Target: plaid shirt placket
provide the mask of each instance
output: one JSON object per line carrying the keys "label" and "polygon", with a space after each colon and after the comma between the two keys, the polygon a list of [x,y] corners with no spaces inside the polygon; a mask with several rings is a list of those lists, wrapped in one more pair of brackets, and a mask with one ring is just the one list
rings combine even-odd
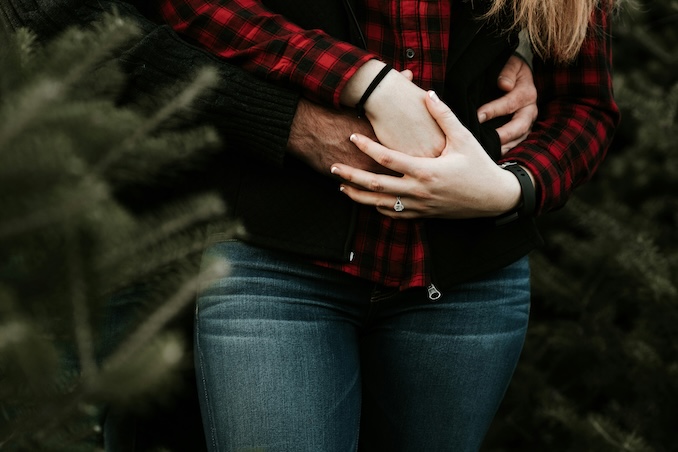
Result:
{"label": "plaid shirt placket", "polygon": [[[444,79],[451,10],[449,1],[412,2],[367,0],[363,28],[369,50],[378,54],[398,70],[408,69],[412,71],[415,83],[426,90]],[[426,264],[427,246],[421,221],[394,220],[381,215],[374,208],[361,207],[355,250],[355,260],[346,264],[325,264],[343,271],[387,286],[405,289],[430,285]]]}

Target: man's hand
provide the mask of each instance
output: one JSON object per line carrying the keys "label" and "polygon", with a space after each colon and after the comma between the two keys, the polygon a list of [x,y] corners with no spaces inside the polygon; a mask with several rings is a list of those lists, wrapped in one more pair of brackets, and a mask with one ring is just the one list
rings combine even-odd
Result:
{"label": "man's hand", "polygon": [[511,56],[498,77],[498,87],[507,93],[505,95],[480,107],[478,111],[478,117],[481,123],[496,117],[512,114],[512,119],[505,125],[497,129],[502,145],[502,154],[504,154],[526,138],[529,133],[538,113],[537,104],[537,94],[530,67],[523,59],[517,56]]}
{"label": "man's hand", "polygon": [[389,172],[365,154],[361,152],[347,139],[352,133],[357,132],[374,139],[376,137],[369,122],[365,119],[358,119],[352,109],[342,112],[326,108],[302,98],[299,103],[291,128],[288,144],[288,151],[296,156],[317,171],[326,174],[331,164],[340,161],[353,167],[377,173],[384,173]]}

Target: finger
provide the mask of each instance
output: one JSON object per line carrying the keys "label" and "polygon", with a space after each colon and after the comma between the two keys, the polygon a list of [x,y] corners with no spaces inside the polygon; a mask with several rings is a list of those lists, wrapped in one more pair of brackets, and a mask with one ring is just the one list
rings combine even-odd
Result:
{"label": "finger", "polygon": [[461,123],[457,117],[445,103],[441,101],[434,91],[429,91],[426,97],[426,105],[429,112],[436,121],[441,129],[447,137],[454,136],[455,133],[467,133],[468,131]]}
{"label": "finger", "polygon": [[522,66],[527,64],[522,59],[514,55],[512,55],[508,60],[499,75],[497,81],[498,87],[504,91],[511,91],[515,85],[517,78]]}
{"label": "finger", "polygon": [[534,104],[517,111],[512,117],[510,121],[497,129],[501,144],[504,146],[513,141],[525,136],[531,129],[533,123],[537,115],[537,108]]}
{"label": "finger", "polygon": [[396,196],[391,194],[376,193],[359,189],[351,186],[341,185],[340,190],[355,202],[369,206],[374,206],[382,214],[392,218],[409,219],[418,217],[417,211],[409,200],[401,198],[401,203],[405,206],[404,210],[399,212],[395,210],[395,205],[397,200]]}
{"label": "finger", "polygon": [[345,183],[341,185],[348,185],[374,193],[381,193],[391,195],[408,191],[410,190],[409,181],[399,177],[374,173],[346,165],[336,164],[332,168],[331,173],[336,176],[340,177]]}
{"label": "finger", "polygon": [[505,144],[502,144],[501,149],[501,155],[503,156],[509,151],[514,148],[519,144],[526,139],[529,134],[530,133],[526,133],[526,134],[516,139]]}
{"label": "finger", "polygon": [[509,93],[482,106],[478,110],[478,119],[481,124],[494,118],[514,113],[517,108],[517,102],[514,94]]}
{"label": "finger", "polygon": [[406,70],[401,71],[401,75],[402,75],[410,81],[413,81],[413,73],[411,70],[407,69],[404,69]]}
{"label": "finger", "polygon": [[521,108],[532,104],[536,104],[537,94],[534,84],[531,70],[528,64],[523,60],[516,56],[512,56],[500,74],[498,81],[498,86],[508,92],[501,97],[481,106],[478,110],[478,119],[482,123],[493,118],[514,113]]}
{"label": "finger", "polygon": [[417,158],[388,148],[363,135],[353,133],[350,138],[351,142],[367,155],[380,165],[397,173],[404,174],[408,173],[414,168],[418,166],[417,162]]}

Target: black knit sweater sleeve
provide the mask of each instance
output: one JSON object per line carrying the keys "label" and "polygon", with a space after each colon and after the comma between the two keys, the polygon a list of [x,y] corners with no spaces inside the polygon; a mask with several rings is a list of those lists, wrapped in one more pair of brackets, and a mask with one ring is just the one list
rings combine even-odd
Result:
{"label": "black knit sweater sleeve", "polygon": [[[131,2],[120,0],[3,0],[0,4],[0,16],[11,28],[26,27],[32,30],[42,39],[48,39],[69,26],[76,25],[84,26],[100,17],[102,13],[116,11],[121,16],[132,19],[142,30],[142,37],[118,56],[123,69],[129,75],[129,85],[125,95],[129,98],[166,95],[161,86],[169,87],[180,81],[185,81],[201,67],[208,65],[217,68],[221,77],[217,86],[203,93],[194,104],[190,117],[192,122],[212,125],[221,135],[227,147],[248,153],[253,157],[273,165],[281,165],[283,161],[291,124],[295,113],[299,95],[290,90],[259,79],[234,66],[220,60],[182,40],[167,26],[156,24],[141,14]],[[158,98],[157,104],[164,103],[166,99]]]}

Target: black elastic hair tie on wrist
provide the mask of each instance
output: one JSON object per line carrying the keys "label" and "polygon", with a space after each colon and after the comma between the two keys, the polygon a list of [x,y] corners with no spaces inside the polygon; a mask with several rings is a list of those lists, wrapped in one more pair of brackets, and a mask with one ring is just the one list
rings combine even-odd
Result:
{"label": "black elastic hair tie on wrist", "polygon": [[357,114],[358,118],[362,118],[365,113],[364,105],[377,86],[385,77],[389,73],[392,68],[393,70],[392,65],[386,64],[375,77],[367,88],[357,104],[354,106],[357,110]]}

